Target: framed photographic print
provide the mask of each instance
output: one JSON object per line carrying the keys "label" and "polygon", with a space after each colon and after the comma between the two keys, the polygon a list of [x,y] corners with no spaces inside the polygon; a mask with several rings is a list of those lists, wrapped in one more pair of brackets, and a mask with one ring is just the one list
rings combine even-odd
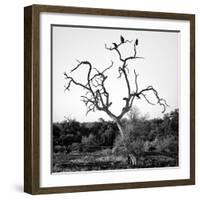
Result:
{"label": "framed photographic print", "polygon": [[38,5],[33,5],[25,8],[24,13],[24,74],[25,78],[24,89],[25,94],[24,109],[24,191],[33,194],[72,192],[150,187],[185,185],[195,184],[195,16],[191,14],[169,13],[103,9]]}

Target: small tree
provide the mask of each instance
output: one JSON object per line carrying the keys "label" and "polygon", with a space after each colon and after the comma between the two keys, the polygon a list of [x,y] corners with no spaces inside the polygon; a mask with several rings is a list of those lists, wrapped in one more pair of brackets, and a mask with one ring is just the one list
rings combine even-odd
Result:
{"label": "small tree", "polygon": [[65,85],[65,90],[69,90],[72,84],[73,84],[82,88],[85,90],[85,94],[81,96],[84,103],[87,108],[87,114],[92,111],[95,112],[96,110],[105,112],[117,125],[123,142],[125,147],[127,151],[128,156],[131,160],[132,165],[135,166],[137,163],[137,154],[130,150],[128,145],[125,139],[125,130],[122,123],[122,118],[130,111],[133,106],[133,103],[136,98],[140,99],[141,98],[145,98],[146,102],[152,105],[156,105],[150,101],[146,95],[150,92],[154,94],[157,100],[157,104],[163,107],[163,113],[165,112],[167,104],[165,99],[159,97],[157,90],[152,86],[148,86],[142,89],[139,89],[138,80],[138,75],[134,69],[134,82],[135,88],[131,88],[130,79],[128,75],[129,69],[128,70],[129,61],[141,58],[137,56],[138,39],[135,40],[133,48],[133,55],[124,58],[121,52],[119,47],[127,43],[132,43],[133,41],[126,40],[121,35],[119,43],[112,43],[112,46],[108,47],[106,44],[105,47],[107,50],[116,52],[121,63],[121,65],[118,69],[120,79],[123,78],[126,84],[127,94],[122,100],[124,101],[124,106],[123,106],[119,115],[114,114],[110,109],[112,103],[109,93],[106,88],[105,83],[108,77],[106,73],[109,69],[113,67],[113,61],[111,61],[111,65],[102,71],[100,71],[92,66],[91,62],[87,61],[79,61],[75,68],[71,69],[71,73],[74,72],[83,66],[87,66],[88,68],[86,79],[86,85],[76,80],[71,76],[64,72],[65,79],[67,80],[67,85]]}

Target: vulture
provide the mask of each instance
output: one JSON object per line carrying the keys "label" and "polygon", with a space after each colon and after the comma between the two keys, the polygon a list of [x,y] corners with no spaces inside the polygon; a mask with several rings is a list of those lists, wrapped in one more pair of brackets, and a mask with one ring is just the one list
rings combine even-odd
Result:
{"label": "vulture", "polygon": [[138,39],[135,40],[135,44],[137,47],[138,43]]}
{"label": "vulture", "polygon": [[121,43],[124,43],[125,41],[123,36],[120,36]]}
{"label": "vulture", "polygon": [[115,43],[113,43],[115,49],[116,47],[117,49],[117,44]]}

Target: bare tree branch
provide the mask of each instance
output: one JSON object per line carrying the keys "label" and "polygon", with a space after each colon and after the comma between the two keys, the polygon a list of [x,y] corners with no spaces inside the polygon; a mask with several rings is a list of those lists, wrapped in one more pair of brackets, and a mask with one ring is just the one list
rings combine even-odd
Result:
{"label": "bare tree branch", "polygon": [[152,105],[156,105],[150,101],[146,96],[145,94],[141,93],[141,94],[148,103]]}
{"label": "bare tree branch", "polygon": [[82,84],[74,80],[73,77],[66,75],[68,74],[64,72],[64,74],[65,78],[69,80],[68,85],[64,87],[68,90],[69,90],[72,82],[73,84],[74,82],[74,84],[79,86],[85,89],[89,90],[89,88]]}
{"label": "bare tree branch", "polygon": [[152,103],[150,103],[150,102],[146,97],[145,92],[153,92],[153,93],[157,100],[157,104],[158,104],[163,107],[163,109],[162,113],[164,113],[166,111],[166,107],[167,107],[169,106],[166,101],[165,99],[159,97],[157,90],[152,87],[153,86],[148,86],[147,88],[143,89],[139,92],[137,94],[138,96],[142,95],[148,103],[153,104],[151,105],[156,105]]}
{"label": "bare tree branch", "polygon": [[128,76],[129,72],[128,65],[128,61],[144,57],[137,56],[138,39],[135,40],[133,50],[133,55],[123,58],[119,47],[127,43],[132,43],[132,40],[126,40],[121,35],[119,43],[112,43],[112,46],[108,47],[105,43],[105,47],[107,50],[114,51],[118,54],[119,59],[122,63],[122,65],[118,67],[119,74],[118,78],[124,78],[126,84],[127,92],[127,96],[123,97],[124,102],[125,101],[124,105],[121,110],[121,113],[117,116],[110,111],[109,109],[112,104],[109,93],[106,88],[105,83],[108,77],[105,73],[113,67],[114,62],[111,60],[111,65],[106,68],[102,71],[100,71],[96,68],[92,67],[92,64],[88,61],[81,61],[77,60],[78,64],[71,70],[71,73],[74,72],[84,65],[88,65],[88,68],[86,80],[86,84],[81,83],[77,81],[71,76],[66,73],[64,73],[65,78],[69,81],[65,87],[65,90],[69,90],[72,84],[79,86],[86,90],[85,95],[82,95],[81,97],[87,108],[86,114],[92,111],[94,112],[96,110],[103,111],[109,115],[113,119],[119,121],[126,113],[130,111],[134,101],[137,97],[137,99],[144,98],[148,104],[155,105],[155,103],[152,103],[147,96],[148,92],[153,92],[154,96],[156,97],[157,101],[156,103],[163,107],[163,113],[168,105],[165,99],[159,97],[158,92],[151,85],[139,91],[138,78],[139,74],[136,73],[134,68],[134,84],[135,88],[132,91],[132,84],[131,84]]}
{"label": "bare tree branch", "polygon": [[[132,59],[143,58],[143,57],[136,56],[137,52],[136,49],[136,45],[137,47],[138,42],[135,42],[134,45],[134,56],[130,56],[126,58],[122,58],[122,55],[119,49],[120,46],[126,43],[132,43],[132,39],[131,41],[127,40],[126,40],[122,43],[121,41],[119,44],[113,43],[114,47],[110,46],[112,47],[108,47],[106,43],[105,46],[106,49],[111,51],[115,50],[117,53],[119,57],[120,61],[124,62],[125,63],[130,60]],[[138,40],[139,39],[135,40],[138,41]]]}
{"label": "bare tree branch", "polygon": [[[65,85],[65,90],[69,90],[72,84],[72,83],[85,89],[86,91],[85,95],[81,95],[82,100],[85,104],[87,108],[87,110],[86,114],[87,114],[91,111],[95,111],[95,109],[106,112],[108,114],[113,117],[115,117],[115,116],[110,110],[109,112],[109,108],[112,104],[109,99],[109,94],[105,86],[105,82],[107,79],[107,75],[104,74],[113,66],[113,61],[111,61],[111,65],[106,68],[102,71],[100,71],[96,68],[93,68],[91,63],[88,61],[78,61],[78,63],[76,67],[71,70],[71,73],[77,71],[81,66],[85,65],[89,66],[89,68],[87,72],[86,84],[81,83],[77,81],[72,77],[67,74],[65,71],[64,75],[66,80],[67,78],[68,82],[66,86]],[[92,77],[91,75],[92,71],[96,73]]]}

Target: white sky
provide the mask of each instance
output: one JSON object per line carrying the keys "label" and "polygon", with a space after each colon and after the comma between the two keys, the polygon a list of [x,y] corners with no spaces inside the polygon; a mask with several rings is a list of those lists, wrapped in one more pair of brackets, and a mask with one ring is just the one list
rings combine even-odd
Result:
{"label": "white sky", "polygon": [[[170,106],[166,109],[168,113],[178,107],[178,86],[179,82],[178,71],[180,67],[180,52],[178,52],[180,41],[180,34],[177,32],[169,32],[134,30],[104,29],[69,27],[63,27],[53,26],[53,45],[52,52],[53,60],[52,67],[53,95],[52,108],[53,122],[64,121],[64,116],[74,118],[79,121],[97,121],[99,118],[110,119],[105,113],[100,111],[90,112],[86,117],[86,108],[80,97],[85,93],[82,88],[72,85],[70,91],[64,91],[64,87],[67,83],[64,77],[63,72],[69,73],[77,64],[76,59],[83,61],[87,60],[91,62],[93,66],[100,70],[104,69],[110,65],[112,59],[115,65],[107,72],[108,78],[105,85],[110,93],[110,97],[112,102],[111,111],[118,116],[124,104],[122,98],[126,96],[127,90],[123,77],[118,80],[118,68],[121,64],[115,51],[109,51],[105,49],[105,42],[108,46],[112,45],[112,42],[119,43],[121,34],[126,39],[135,41],[138,37],[139,43],[137,50],[137,55],[145,58],[139,59],[129,62],[129,68],[130,72],[129,75],[133,90],[134,88],[133,70],[135,69],[139,76],[138,78],[139,90],[151,85],[157,90],[160,96],[165,99]],[[158,105],[154,106],[150,105],[144,100],[137,100],[133,105],[138,107],[142,114],[148,114],[150,118],[158,117],[162,117],[162,107]],[[76,80],[86,83],[87,68],[83,67],[71,74]],[[122,50],[125,55],[133,55],[133,43],[124,46]],[[156,100],[150,95],[152,101]]]}

